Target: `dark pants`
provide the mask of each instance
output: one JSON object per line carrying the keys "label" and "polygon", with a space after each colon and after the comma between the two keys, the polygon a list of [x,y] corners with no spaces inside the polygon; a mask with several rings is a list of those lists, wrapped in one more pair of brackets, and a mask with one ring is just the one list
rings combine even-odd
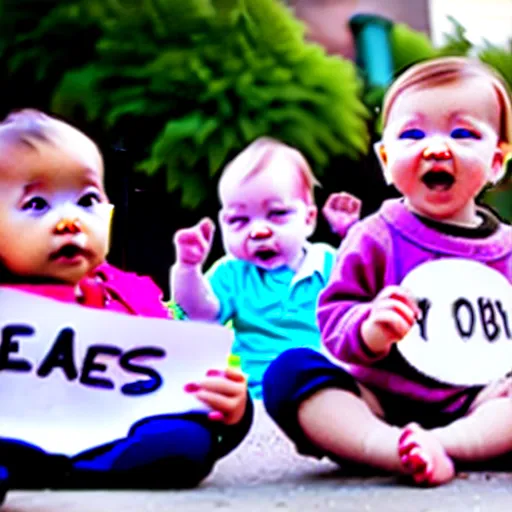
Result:
{"label": "dark pants", "polygon": [[324,355],[307,348],[297,348],[285,351],[272,362],[265,373],[263,379],[263,394],[264,406],[271,417],[285,433],[295,444],[299,453],[320,457],[328,455],[313,445],[305,435],[298,421],[298,408],[308,398],[319,391],[328,388],[340,388],[359,395],[359,390],[353,378],[339,367],[334,365]]}
{"label": "dark pants", "polygon": [[142,420],[132,427],[127,437],[93,449],[72,457],[47,453],[36,447],[23,442],[4,438],[0,440],[0,484],[5,490],[12,488],[189,488],[198,485],[210,472],[215,461],[216,436],[212,433],[207,421],[200,421],[204,414],[187,417],[173,416],[161,416]]}
{"label": "dark pants", "polygon": [[[295,444],[298,452],[307,455],[311,455],[319,458],[326,456],[346,467],[348,463],[315,446],[305,434],[298,420],[298,409],[305,400],[323,389],[341,389],[360,396],[360,392],[355,379],[342,368],[334,364],[322,354],[307,348],[295,348],[283,353],[270,364],[263,378],[263,399],[266,410],[276,423]],[[416,422],[426,428],[440,427],[451,423],[466,414],[479,389],[475,387],[467,393],[467,399],[462,407],[454,412],[443,412],[440,404],[427,404],[379,391],[374,391],[385,413],[384,420],[391,425],[403,426],[411,422]],[[512,469],[512,456],[508,454],[485,463],[458,465],[467,469]]]}

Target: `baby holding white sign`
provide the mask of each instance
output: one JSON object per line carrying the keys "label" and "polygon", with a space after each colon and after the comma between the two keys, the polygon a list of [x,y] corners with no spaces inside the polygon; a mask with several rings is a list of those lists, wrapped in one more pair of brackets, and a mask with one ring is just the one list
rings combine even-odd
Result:
{"label": "baby holding white sign", "polygon": [[[162,302],[162,293],[150,279],[119,270],[104,261],[108,251],[112,206],[108,202],[103,183],[103,158],[96,144],[83,133],[66,123],[34,110],[24,110],[10,115],[0,125],[0,285],[64,302],[113,311],[119,313],[172,320],[169,310]],[[135,425],[126,425],[127,437],[70,457],[46,452],[21,440],[0,438],[0,477],[4,488],[11,486],[59,487],[64,486],[174,488],[195,486],[210,472],[214,463],[240,443],[249,429],[252,418],[252,404],[248,396],[245,376],[235,368],[211,369],[199,382],[191,383],[184,389],[212,408],[210,413],[198,412],[143,418]]]}
{"label": "baby holding white sign", "polygon": [[[328,286],[319,297],[318,318],[324,345],[340,364],[332,364],[327,357],[306,349],[288,350],[271,365],[264,378],[264,402],[269,413],[303,453],[366,465],[411,477],[414,482],[429,485],[443,484],[454,478],[456,464],[488,461],[512,452],[512,407],[510,378],[498,383],[466,382],[437,378],[419,363],[416,368],[400,351],[400,343],[413,328],[423,327],[418,342],[427,347],[432,333],[425,330],[430,305],[400,285],[404,279],[425,263],[454,258],[471,260],[510,284],[512,280],[512,228],[502,223],[489,208],[477,205],[475,198],[488,183],[496,183],[503,175],[505,157],[512,141],[512,107],[504,82],[489,68],[477,61],[461,58],[440,58],[414,66],[399,77],[386,94],[383,109],[383,139],[375,146],[386,177],[404,195],[403,199],[386,201],[378,212],[353,226],[342,246]],[[453,314],[461,335],[460,347],[470,346],[477,310],[462,296],[453,304]],[[499,319],[505,327],[508,304],[489,303],[481,297],[480,316],[489,336],[487,347],[491,350]],[[453,366],[461,363],[454,357]]]}

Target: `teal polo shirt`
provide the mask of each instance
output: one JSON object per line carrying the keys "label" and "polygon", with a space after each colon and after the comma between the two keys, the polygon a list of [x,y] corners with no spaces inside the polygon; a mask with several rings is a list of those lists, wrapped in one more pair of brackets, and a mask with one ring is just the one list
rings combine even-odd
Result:
{"label": "teal polo shirt", "polygon": [[316,308],[319,293],[326,285],[334,263],[336,251],[331,246],[321,243],[311,244],[305,246],[306,254],[303,262],[297,273],[286,267],[273,270],[265,270],[245,261],[226,256],[217,261],[206,274],[214,292],[220,303],[220,310],[217,320],[223,324],[231,319],[235,334],[233,353],[240,356],[243,371],[248,377],[249,390],[253,398],[262,398],[262,377],[269,364],[280,354],[288,349],[298,347],[307,347],[317,350],[321,347],[320,335],[316,319]]}

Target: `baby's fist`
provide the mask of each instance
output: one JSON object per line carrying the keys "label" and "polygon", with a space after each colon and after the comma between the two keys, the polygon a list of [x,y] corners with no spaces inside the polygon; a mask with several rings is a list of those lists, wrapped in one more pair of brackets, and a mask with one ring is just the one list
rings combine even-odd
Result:
{"label": "baby's fist", "polygon": [[368,317],[363,323],[361,327],[361,335],[363,340],[370,349],[376,353],[384,353],[388,352],[391,345],[399,341],[405,337],[413,326],[420,313],[420,310],[414,298],[410,292],[398,286],[393,285],[384,288],[374,300]]}
{"label": "baby's fist", "polygon": [[338,234],[341,238],[345,237],[348,230],[353,224],[359,220],[361,209],[361,201],[354,196],[345,192],[332,193],[328,198],[322,210],[324,216],[334,233]]}
{"label": "baby's fist", "polygon": [[208,218],[204,218],[199,223],[192,227],[183,229],[177,231],[174,237],[174,242],[176,250],[176,259],[178,263],[190,266],[196,266],[204,264],[210,251],[213,240],[215,226],[212,220]]}
{"label": "baby's fist", "polygon": [[247,383],[245,375],[237,369],[228,368],[224,371],[213,369],[208,370],[204,379],[198,383],[190,383],[185,386],[185,392],[194,394],[198,400],[209,406],[212,410],[207,416],[214,421],[221,421],[227,425],[233,425],[239,423],[244,416],[247,405]]}

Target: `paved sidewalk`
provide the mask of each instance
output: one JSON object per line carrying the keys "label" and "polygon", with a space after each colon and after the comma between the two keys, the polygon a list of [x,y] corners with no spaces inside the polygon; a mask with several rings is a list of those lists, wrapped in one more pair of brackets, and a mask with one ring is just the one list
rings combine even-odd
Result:
{"label": "paved sidewalk", "polygon": [[2,511],[9,512],[203,512],[214,510],[225,511],[309,511],[332,510],[348,512],[507,512],[512,510],[512,474],[496,473],[473,473],[461,476],[451,483],[436,489],[418,489],[405,486],[392,477],[366,478],[345,478],[333,463],[297,456],[292,446],[258,407],[254,424],[248,437],[237,451],[221,461],[200,488],[190,491],[128,492],[97,491],[93,492],[61,492],[47,491],[33,492],[19,491],[10,493]]}

